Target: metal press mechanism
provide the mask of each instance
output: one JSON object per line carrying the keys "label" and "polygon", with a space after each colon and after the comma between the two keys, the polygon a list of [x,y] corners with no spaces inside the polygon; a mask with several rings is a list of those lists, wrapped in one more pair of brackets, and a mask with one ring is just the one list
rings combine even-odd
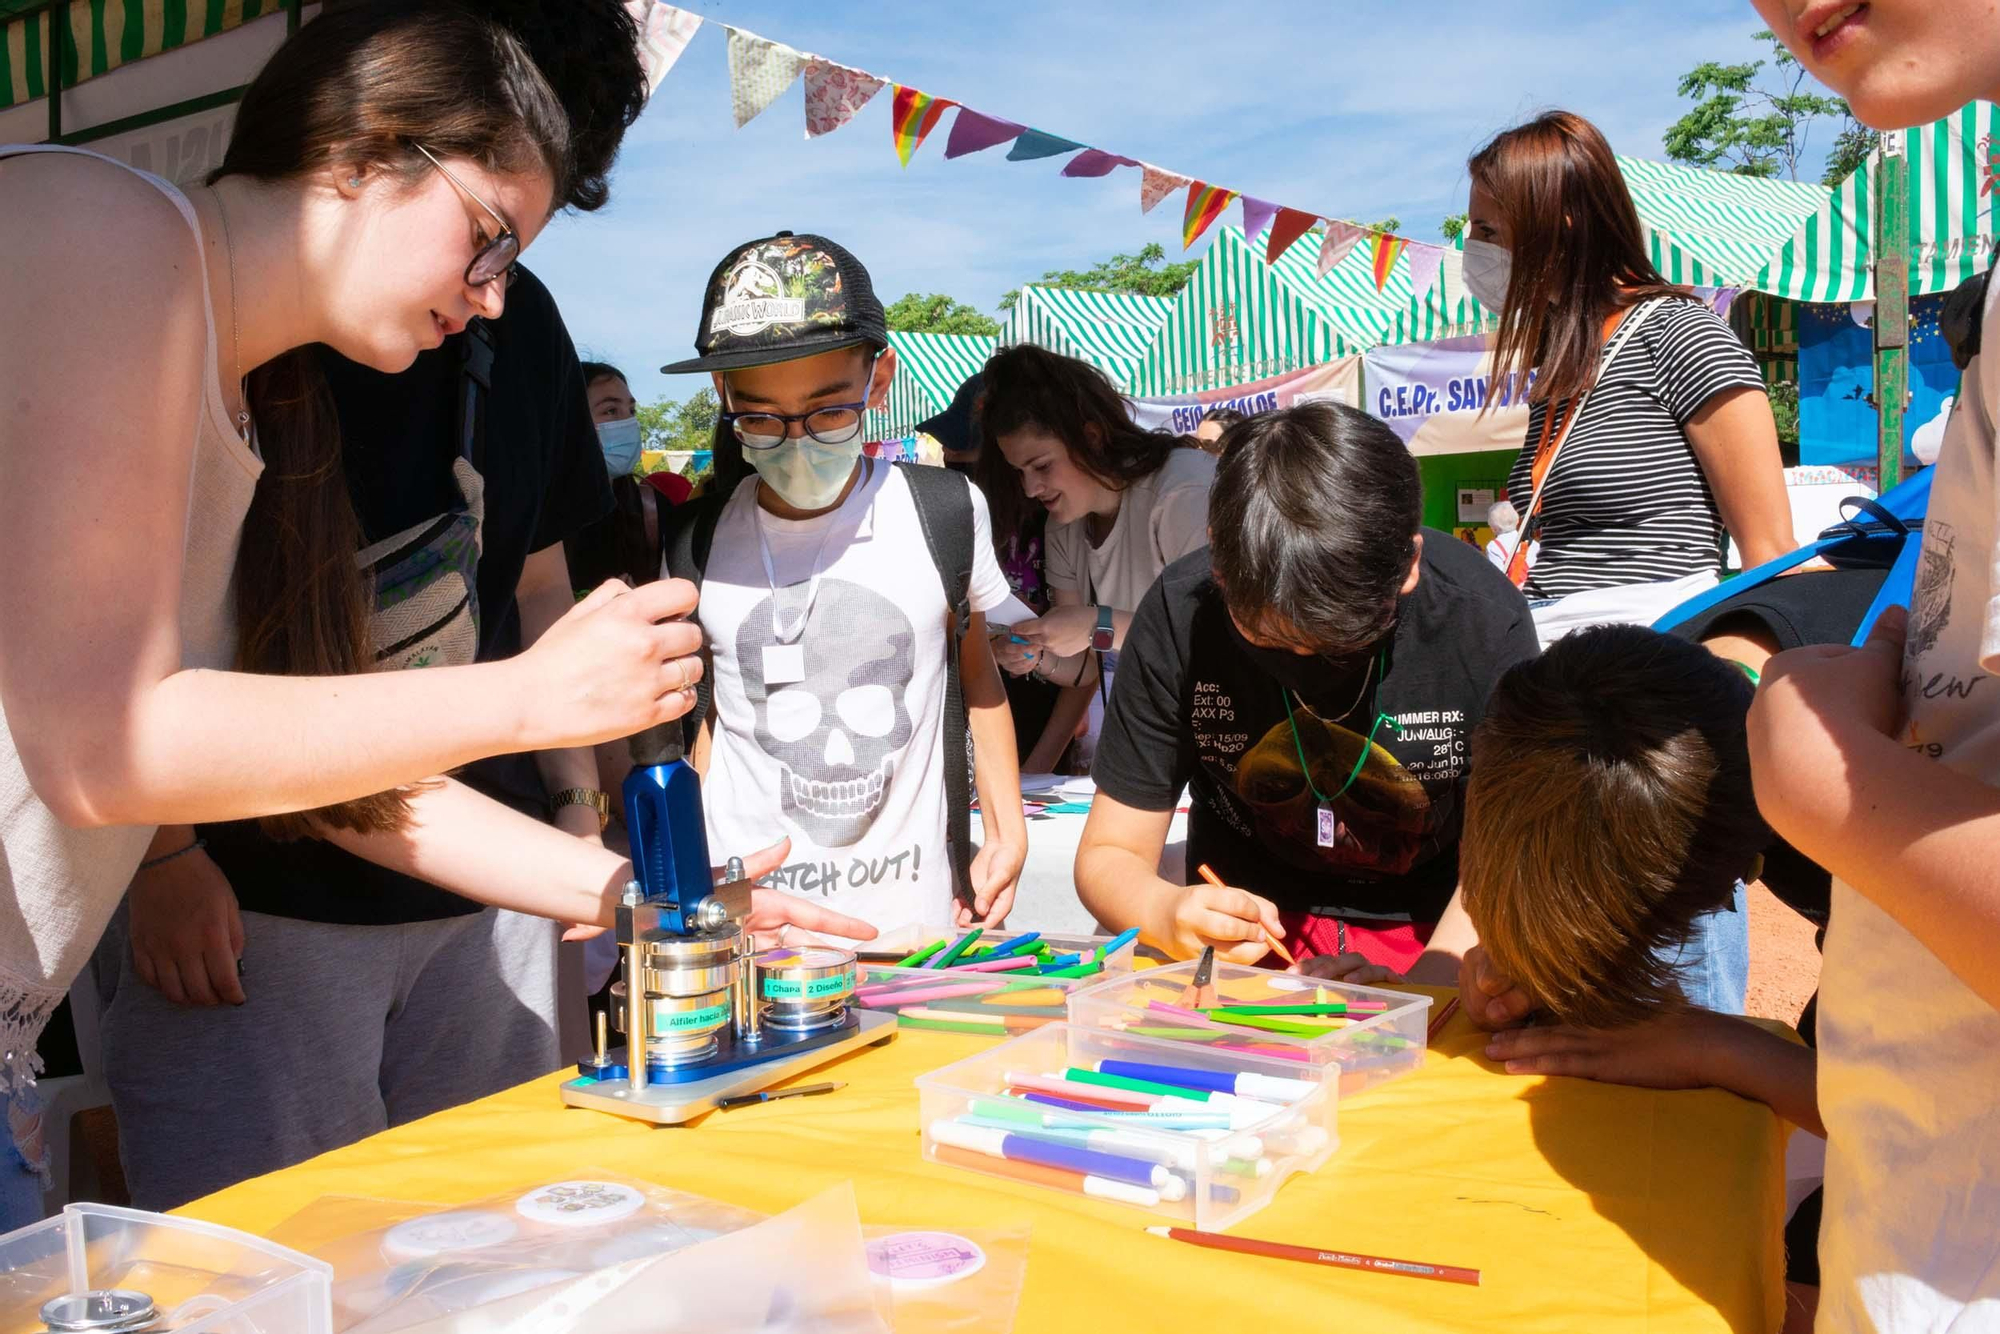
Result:
{"label": "metal press mechanism", "polygon": [[565,1103],[658,1123],[681,1123],[712,1109],[721,1098],[768,1088],[849,1051],[895,1037],[896,1016],[849,1007],[856,977],[853,953],[825,946],[756,952],[743,921],[750,911],[750,891],[733,859],[723,889],[713,887],[699,777],[684,759],[678,724],[666,724],[631,738],[634,768],[622,790],[635,874],[618,909],[616,930],[624,976],[612,987],[614,1023],[627,1039],[623,1050],[610,1050],[606,1023],[600,1014],[594,1054],[560,1090]]}

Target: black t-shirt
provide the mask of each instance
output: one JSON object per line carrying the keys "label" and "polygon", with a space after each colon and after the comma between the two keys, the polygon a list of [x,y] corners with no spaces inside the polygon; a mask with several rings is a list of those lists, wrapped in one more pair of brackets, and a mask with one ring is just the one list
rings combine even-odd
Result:
{"label": "black t-shirt", "polygon": [[[577,354],[550,293],[525,269],[507,294],[501,318],[488,324],[496,348],[484,435],[483,520],[477,578],[480,661],[506,658],[523,646],[515,593],[526,559],[602,516],[611,506],[607,475],[588,408]],[[366,543],[387,538],[463,504],[450,470],[458,451],[456,395],[462,382],[460,333],[392,377],[323,350],[321,356],[342,426],[344,469]],[[480,905],[432,885],[381,868],[318,840],[275,843],[250,821],[200,829],[243,909],[311,921],[367,925],[431,920],[478,911]],[[532,759],[520,754],[479,762],[457,774],[468,784],[537,818],[545,816],[546,796]]]}
{"label": "black t-shirt", "polygon": [[[1212,577],[1206,548],[1171,563],[1141,603],[1127,634],[1093,768],[1099,791],[1137,810],[1169,811],[1189,787],[1188,867],[1209,864],[1225,881],[1269,898],[1281,907],[1337,916],[1437,921],[1455,888],[1470,738],[1494,684],[1509,667],[1536,654],[1539,647],[1525,600],[1479,550],[1439,531],[1425,530],[1419,586],[1404,598],[1378,673],[1345,716],[1293,706],[1298,731],[1288,719],[1285,693],[1243,650]],[[1335,847],[1320,848],[1318,806],[1301,769],[1302,752],[1318,791],[1329,796],[1339,829]],[[1369,759],[1352,785],[1340,795],[1378,712],[1401,726],[1379,728]]]}

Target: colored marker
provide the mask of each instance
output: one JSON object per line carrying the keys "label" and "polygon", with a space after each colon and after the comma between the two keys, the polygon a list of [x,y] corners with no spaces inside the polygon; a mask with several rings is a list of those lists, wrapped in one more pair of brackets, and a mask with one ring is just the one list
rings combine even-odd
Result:
{"label": "colored marker", "polygon": [[1282,1019],[1212,1013],[1208,1017],[1217,1023],[1233,1027],[1244,1028],[1309,1039],[1321,1037],[1336,1030],[1345,1025],[1315,1025]]}
{"label": "colored marker", "polygon": [[927,967],[933,969],[947,968],[959,959],[963,954],[982,935],[982,929],[975,927],[962,936],[950,949],[930,962]]}
{"label": "colored marker", "polygon": [[1055,969],[1044,968],[1039,975],[1046,978],[1077,978],[1095,975],[1103,970],[1103,964],[1093,962],[1070,967]]}
{"label": "colored marker", "polygon": [[998,1032],[1027,1032],[1056,1021],[1053,1017],[1035,1017],[1008,1015],[996,1012],[983,1015],[965,1011],[945,1011],[913,1006],[898,1011],[901,1019],[920,1019],[943,1023],[980,1025]]}
{"label": "colored marker", "polygon": [[1085,955],[1081,952],[1075,952],[1047,958],[1043,964],[1043,968],[1059,968],[1072,967],[1085,962]]}
{"label": "colored marker", "polygon": [[904,985],[864,988],[855,993],[855,1000],[866,1008],[888,1008],[930,1000],[948,999],[972,995],[985,995],[995,989],[987,982],[972,982],[931,987],[912,987]]}
{"label": "colored marker", "polygon": [[1154,1189],[1025,1162],[1011,1162],[943,1145],[935,1145],[932,1151],[938,1161],[967,1169],[1009,1177],[1028,1183],[1053,1187],[1090,1197],[1155,1209],[1161,1202],[1161,1192]]}
{"label": "colored marker", "polygon": [[1193,1131],[1216,1131],[1228,1133],[1236,1129],[1229,1117],[1219,1114],[1176,1110],[1163,1112],[1119,1111],[1104,1105],[1082,1102],[1057,1095],[1031,1092],[1022,1095],[1023,1101],[1071,1112],[1081,1112],[1144,1124],[1150,1128]]}
{"label": "colored marker", "polygon": [[1168,1168],[1119,1155],[1069,1146],[1044,1143],[1009,1132],[968,1125],[952,1119],[931,1122],[927,1132],[934,1143],[1009,1161],[1025,1162],[1155,1189],[1165,1198],[1178,1199],[1185,1195],[1186,1183]]}
{"label": "colored marker", "polygon": [[900,960],[892,966],[897,967],[917,967],[922,966],[924,962],[945,948],[947,942],[940,940]]}
{"label": "colored marker", "polygon": [[950,967],[950,971],[961,972],[1004,972],[1035,967],[1035,961],[1030,957],[999,957],[995,956],[968,963],[963,961]]}
{"label": "colored marker", "polygon": [[1003,942],[994,948],[992,952],[994,957],[1008,956],[1032,950],[1033,945],[1041,939],[1041,932],[1029,932]]}
{"label": "colored marker", "polygon": [[1149,1233],[1201,1246],[1241,1253],[1372,1272],[1430,1279],[1476,1286],[1480,1283],[1480,1270],[1400,1260],[1338,1251],[1312,1248],[1175,1227],[1148,1227]]}
{"label": "colored marker", "polygon": [[1219,1093],[1290,1104],[1303,1101],[1312,1096],[1319,1087],[1314,1081],[1271,1076],[1250,1072],[1213,1071],[1104,1059],[1099,1064],[1099,1075],[1115,1075],[1171,1087],[1176,1085]]}
{"label": "colored marker", "polygon": [[1021,1089],[1115,1103],[1139,1110],[1150,1110],[1161,1100],[1159,1095],[1099,1085],[1086,1084],[1056,1076],[1038,1075],[1023,1072],[1007,1071],[1004,1076],[1005,1083]]}
{"label": "colored marker", "polygon": [[1172,1141],[1157,1134],[1147,1135],[1118,1130],[1024,1125],[1011,1120],[966,1115],[960,1118],[961,1123],[1019,1134],[1027,1138],[1114,1153],[1188,1172],[1196,1170],[1199,1152],[1196,1145]]}
{"label": "colored marker", "polygon": [[1104,961],[1135,940],[1139,933],[1139,929],[1135,927],[1127,929],[1096,949],[1095,956],[1098,961]]}
{"label": "colored marker", "polygon": [[1227,1015],[1241,1017],[1316,1016],[1346,1017],[1350,1014],[1378,1013],[1382,1010],[1359,1004],[1354,1006],[1336,1002],[1327,1004],[1226,1005],[1213,1008],[1207,1012],[1211,1015]]}

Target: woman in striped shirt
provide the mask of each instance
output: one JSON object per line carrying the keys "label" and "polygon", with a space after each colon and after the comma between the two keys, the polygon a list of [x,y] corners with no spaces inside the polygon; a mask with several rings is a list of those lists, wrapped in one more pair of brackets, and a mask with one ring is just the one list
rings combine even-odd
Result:
{"label": "woman in striped shirt", "polygon": [[1725,323],[1685,289],[1668,284],[1649,260],[1637,214],[1606,140],[1589,121],[1559,110],[1502,133],[1473,156],[1464,278],[1469,292],[1502,315],[1495,345],[1495,378],[1533,370],[1528,434],[1509,479],[1509,497],[1523,513],[1523,544],[1540,543],[1537,562],[1510,561],[1510,575],[1529,597],[1544,644],[1585,625],[1613,622],[1647,623],[1718,581],[1723,529],[1736,538],[1747,568],[1795,546],[1772,413],[1755,361]]}

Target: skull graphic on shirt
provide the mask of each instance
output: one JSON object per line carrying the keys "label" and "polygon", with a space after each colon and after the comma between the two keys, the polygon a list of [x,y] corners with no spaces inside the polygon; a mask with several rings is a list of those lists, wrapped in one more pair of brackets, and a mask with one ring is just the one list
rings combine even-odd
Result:
{"label": "skull graphic on shirt", "polygon": [[[820,847],[849,847],[866,835],[882,809],[898,756],[915,731],[906,702],[914,671],[914,632],[907,616],[894,603],[860,584],[826,577],[820,583],[800,639],[804,660],[804,679],[783,683],[766,682],[764,648],[778,644],[774,618],[778,602],[768,596],[752,608],[737,631],[736,650],[744,691],[755,713],[755,742],[780,768],[779,790],[784,815]],[[785,616],[789,625],[806,590],[785,589]]]}

